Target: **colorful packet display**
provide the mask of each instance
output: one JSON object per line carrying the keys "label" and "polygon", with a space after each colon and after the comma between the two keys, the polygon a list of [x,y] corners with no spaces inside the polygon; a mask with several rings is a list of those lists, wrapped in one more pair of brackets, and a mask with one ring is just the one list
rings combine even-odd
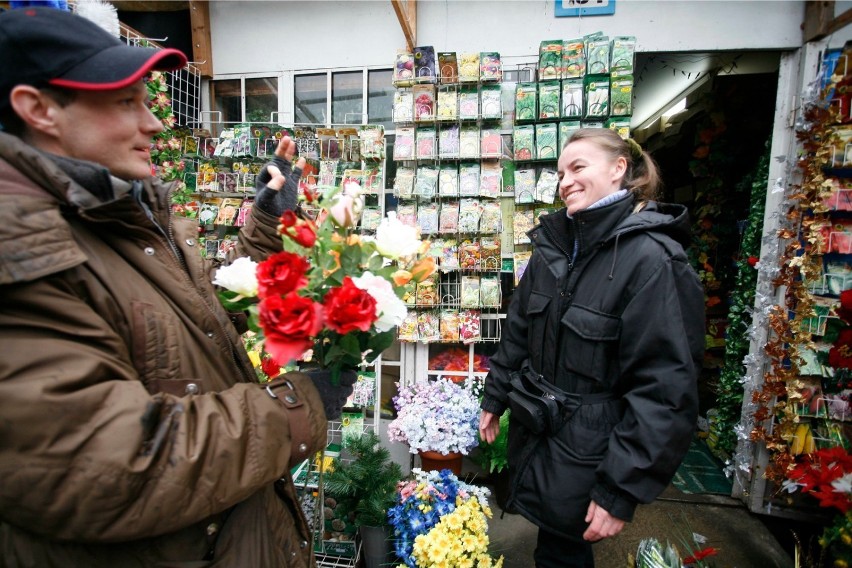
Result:
{"label": "colorful packet display", "polygon": [[480,220],[482,209],[482,205],[478,199],[465,198],[460,201],[459,218],[459,233],[478,233]]}
{"label": "colorful packet display", "polygon": [[479,275],[463,275],[461,281],[461,293],[460,306],[463,308],[476,308],[480,307],[480,285],[481,279]]}
{"label": "colorful packet display", "polygon": [[429,46],[414,47],[414,70],[416,83],[437,83],[436,61],[434,47]]}
{"label": "colorful packet display", "polygon": [[454,88],[447,89],[443,88],[438,91],[437,98],[437,119],[443,121],[452,120],[456,120],[459,114],[458,109],[458,91]]}
{"label": "colorful packet display", "polygon": [[438,282],[437,277],[434,276],[417,283],[416,290],[416,304],[419,306],[433,306],[438,305],[439,301],[438,290]]}
{"label": "colorful packet display", "polygon": [[359,128],[358,134],[361,150],[362,158],[368,160],[376,160],[384,158],[384,126],[375,124],[373,125],[364,125]]}
{"label": "colorful packet display", "polygon": [[480,131],[478,126],[474,124],[462,124],[460,132],[460,138],[459,157],[463,159],[471,159],[480,157]]}
{"label": "colorful packet display", "polygon": [[394,181],[394,194],[399,197],[404,199],[413,197],[414,189],[415,172],[413,168],[405,167],[401,167],[397,169],[396,177]]}
{"label": "colorful packet display", "polygon": [[447,233],[454,234],[458,231],[459,215],[459,201],[445,201],[441,204],[440,211],[440,216],[438,232],[445,234]]}
{"label": "colorful packet display", "polygon": [[584,107],[583,100],[583,84],[582,80],[576,79],[567,79],[562,81],[561,110],[561,116],[564,118],[574,118],[578,119],[582,117]]}
{"label": "colorful packet display", "polygon": [[531,243],[528,233],[535,225],[533,210],[526,209],[528,210],[515,210],[513,216],[513,228],[514,244],[527,244]]}
{"label": "colorful packet display", "polygon": [[561,85],[559,81],[546,81],[538,83],[538,119],[542,120],[546,120],[558,118],[561,112],[560,103]]}
{"label": "colorful packet display", "polygon": [[435,86],[430,84],[424,85],[418,85],[412,86],[412,91],[414,99],[414,118],[416,122],[423,122],[434,121],[435,117]]}
{"label": "colorful packet display", "polygon": [[479,53],[462,53],[458,55],[458,79],[461,83],[471,82],[475,83],[479,81],[479,71],[480,57]]}
{"label": "colorful packet display", "polygon": [[432,166],[422,166],[417,169],[414,191],[415,195],[426,199],[430,199],[436,196],[437,192],[438,175],[439,173],[438,169]]}
{"label": "colorful packet display", "polygon": [[535,125],[519,125],[514,127],[513,132],[513,148],[515,160],[529,160],[533,159],[535,142]]}
{"label": "colorful packet display", "polygon": [[458,169],[454,166],[446,166],[441,166],[439,174],[439,195],[442,196],[454,197],[459,195],[459,178]]}
{"label": "colorful packet display", "polygon": [[445,309],[440,312],[440,340],[446,342],[460,342],[460,318],[458,310],[449,309]]}
{"label": "colorful packet display", "polygon": [[625,72],[614,72],[610,78],[610,88],[611,116],[619,116],[623,117],[632,115],[633,86],[634,82],[633,76],[629,74],[620,74]]}
{"label": "colorful packet display", "polygon": [[538,76],[539,80],[546,80],[559,79],[561,76],[562,56],[563,40],[545,40],[540,43],[538,66]]}
{"label": "colorful packet display", "polygon": [[515,286],[518,285],[529,262],[532,252],[530,251],[520,251],[513,253],[514,279]]}
{"label": "colorful packet display", "polygon": [[458,66],[456,54],[455,52],[442,52],[438,54],[439,81],[443,84],[453,84],[458,82]]}
{"label": "colorful packet display", "polygon": [[462,270],[478,270],[480,266],[480,244],[478,239],[474,238],[469,238],[461,241],[459,245],[458,258],[459,256],[459,268]]}
{"label": "colorful packet display", "polygon": [[488,308],[499,308],[501,304],[501,289],[499,277],[492,275],[483,275],[480,280],[480,306]]}
{"label": "colorful packet display", "polygon": [[582,78],[586,73],[586,65],[585,46],[582,39],[574,39],[563,42],[562,57],[562,78]]}
{"label": "colorful packet display", "polygon": [[537,113],[537,83],[518,83],[515,93],[515,121],[532,121],[536,119]]}
{"label": "colorful packet display", "polygon": [[553,203],[558,189],[558,185],[559,181],[557,172],[547,169],[543,169],[540,174],[536,186],[536,200],[545,203]]}
{"label": "colorful packet display", "polygon": [[460,131],[460,127],[457,123],[450,125],[442,125],[439,134],[439,156],[442,158],[459,158]]}
{"label": "colorful packet display", "polygon": [[536,158],[542,160],[554,160],[558,158],[557,135],[558,128],[556,123],[535,124]]}
{"label": "colorful packet display", "polygon": [[433,159],[436,154],[436,131],[434,127],[419,127],[416,131],[416,159]]}
{"label": "colorful packet display", "polygon": [[453,239],[443,239],[443,248],[441,256],[440,263],[442,270],[456,270],[460,268],[459,261],[459,246],[457,240]]}
{"label": "colorful packet display", "polygon": [[480,90],[480,106],[482,118],[488,120],[497,119],[501,119],[503,115],[502,104],[502,92],[501,85],[483,85]]}
{"label": "colorful packet display", "polygon": [[418,217],[418,223],[422,235],[430,235],[438,232],[439,206],[436,202],[430,202],[432,203],[421,204],[418,209],[417,213]]}
{"label": "colorful packet display", "polygon": [[399,326],[398,331],[398,339],[402,342],[414,342],[418,341],[418,314],[416,311],[410,310],[406,315],[403,321]]}
{"label": "colorful packet display", "polygon": [[536,173],[534,169],[523,169],[515,171],[515,203],[520,204],[527,203],[531,203],[535,202]]}
{"label": "colorful packet display", "polygon": [[482,236],[480,239],[480,269],[484,271],[500,271],[502,263],[501,254],[501,247],[499,234],[490,236]]}
{"label": "colorful packet display", "polygon": [[480,163],[469,162],[471,163],[461,163],[459,173],[459,196],[478,196],[480,185]]}
{"label": "colorful packet display", "polygon": [[502,177],[502,171],[499,162],[485,162],[481,166],[480,179],[479,196],[486,197],[495,198],[500,197]]}
{"label": "colorful packet display", "polygon": [[396,129],[396,137],[394,147],[394,160],[398,161],[411,160],[415,159],[415,131],[414,127],[401,127]]}
{"label": "colorful packet display", "polygon": [[414,57],[413,53],[403,50],[399,50],[396,55],[394,68],[392,82],[395,87],[404,87],[411,86],[414,81]]}
{"label": "colorful packet display", "polygon": [[502,81],[502,64],[500,54],[496,52],[480,52],[480,67],[479,80],[484,83],[489,82],[498,82]]}
{"label": "colorful packet display", "polygon": [[485,234],[495,234],[500,232],[502,228],[502,211],[499,201],[488,200],[481,203],[481,210],[479,226],[479,232]]}
{"label": "colorful packet display", "polygon": [[487,127],[483,127],[480,131],[480,156],[483,158],[500,158],[502,153],[502,140],[499,128]]}
{"label": "colorful packet display", "polygon": [[460,339],[465,344],[479,341],[481,338],[481,316],[479,311],[475,310],[462,310],[459,312],[460,324]]}
{"label": "colorful packet display", "polygon": [[392,113],[393,117],[393,122],[398,124],[403,123],[408,123],[413,122],[414,112],[414,97],[412,92],[407,90],[403,91],[394,91],[394,96]]}

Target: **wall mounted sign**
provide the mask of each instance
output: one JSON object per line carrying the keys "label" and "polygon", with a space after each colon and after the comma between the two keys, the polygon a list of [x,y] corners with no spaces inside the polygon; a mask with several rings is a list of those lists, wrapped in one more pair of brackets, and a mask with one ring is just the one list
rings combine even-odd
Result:
{"label": "wall mounted sign", "polygon": [[574,17],[604,15],[611,15],[615,13],[615,0],[555,0],[555,17]]}

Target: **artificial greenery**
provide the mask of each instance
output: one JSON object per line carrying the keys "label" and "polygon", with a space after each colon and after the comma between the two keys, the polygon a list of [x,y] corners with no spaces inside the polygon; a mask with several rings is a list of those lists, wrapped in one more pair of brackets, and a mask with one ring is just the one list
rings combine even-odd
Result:
{"label": "artificial greenery", "polygon": [[476,462],[481,468],[489,473],[498,473],[508,466],[508,435],[510,410],[507,409],[499,419],[499,433],[492,444],[487,443],[480,437],[477,451],[474,458]]}
{"label": "artificial greenery", "polygon": [[754,171],[747,175],[738,185],[737,192],[750,191],[749,215],[743,229],[740,251],[736,263],[735,285],[730,297],[724,359],[717,386],[717,419],[710,428],[717,440],[715,450],[722,454],[730,455],[736,450],[737,438],[734,426],[740,421],[743,398],[743,386],[741,379],[744,373],[743,361],[749,350],[749,329],[751,322],[751,311],[754,301],[758,273],[755,266],[760,254],[761,240],[769,165],[769,142],[766,143],[766,151],[759,161]]}
{"label": "artificial greenery", "polygon": [[388,526],[387,511],[395,504],[397,484],[403,477],[401,467],[390,459],[389,451],[381,445],[378,435],[370,431],[359,437],[347,438],[346,450],[353,456],[352,460],[335,459],[332,464],[332,471],[325,474],[324,487],[326,494],[335,498],[338,503],[337,510],[341,516],[348,516],[356,526]]}

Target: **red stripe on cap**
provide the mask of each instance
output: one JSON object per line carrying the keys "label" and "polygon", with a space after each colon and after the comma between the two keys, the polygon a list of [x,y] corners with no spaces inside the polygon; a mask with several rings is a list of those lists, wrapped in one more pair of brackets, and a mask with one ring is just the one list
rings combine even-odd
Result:
{"label": "red stripe on cap", "polygon": [[135,73],[121,80],[108,83],[91,83],[60,79],[52,79],[47,82],[51,85],[77,90],[98,91],[118,90],[128,86],[142,79],[150,70],[156,66],[158,62],[170,56],[178,56],[180,64],[162,68],[159,70],[168,71],[182,68],[187,62],[186,56],[181,51],[170,48],[156,51]]}

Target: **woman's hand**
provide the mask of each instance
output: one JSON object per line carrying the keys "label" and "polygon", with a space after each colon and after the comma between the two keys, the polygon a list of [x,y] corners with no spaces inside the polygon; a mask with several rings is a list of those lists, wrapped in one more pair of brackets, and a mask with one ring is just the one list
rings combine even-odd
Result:
{"label": "woman's hand", "polygon": [[279,217],[284,211],[296,209],[299,181],[306,162],[304,158],[299,158],[295,165],[291,167],[291,163],[296,151],[296,144],[289,136],[285,136],[279,142],[275,150],[275,156],[270,163],[263,167],[256,179],[256,193],[255,206],[267,213]]}
{"label": "woman's hand", "polygon": [[593,542],[616,535],[623,529],[625,523],[626,522],[611,515],[608,511],[591,501],[585,518],[585,522],[590,523],[583,535],[584,540]]}
{"label": "woman's hand", "polygon": [[481,413],[479,423],[479,431],[480,437],[488,443],[493,443],[500,431],[499,417],[490,412],[483,410]]}

